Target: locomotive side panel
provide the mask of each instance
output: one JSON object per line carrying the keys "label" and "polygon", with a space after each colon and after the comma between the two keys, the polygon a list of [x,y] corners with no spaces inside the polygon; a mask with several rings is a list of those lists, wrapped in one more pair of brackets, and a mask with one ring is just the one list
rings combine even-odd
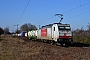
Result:
{"label": "locomotive side panel", "polygon": [[38,33],[39,36],[36,38],[40,39],[51,40],[52,40],[52,39],[51,33],[52,34],[51,30],[52,32],[51,28],[43,28],[39,30]]}
{"label": "locomotive side panel", "polygon": [[56,43],[57,41],[57,40],[59,37],[59,33],[57,24],[54,24],[52,27],[52,38]]}
{"label": "locomotive side panel", "polygon": [[41,35],[40,39],[47,39],[47,28],[43,28],[45,29],[41,29],[40,33],[41,32],[40,36]]}
{"label": "locomotive side panel", "polygon": [[52,40],[52,28],[50,27],[51,28],[47,28],[47,38],[48,40]]}
{"label": "locomotive side panel", "polygon": [[43,37],[47,37],[47,29],[45,28],[46,29],[41,29],[41,36]]}
{"label": "locomotive side panel", "polygon": [[59,33],[57,24],[53,24],[52,26],[46,27],[38,30],[38,32],[37,36],[38,34],[37,39],[52,40],[57,42],[58,37],[59,39]]}
{"label": "locomotive side panel", "polygon": [[37,32],[37,39],[41,39],[41,29],[38,29]]}

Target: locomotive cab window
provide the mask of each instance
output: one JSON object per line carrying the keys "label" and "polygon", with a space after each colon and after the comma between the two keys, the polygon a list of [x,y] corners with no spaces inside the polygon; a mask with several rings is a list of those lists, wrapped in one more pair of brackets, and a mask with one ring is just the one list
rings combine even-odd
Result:
{"label": "locomotive cab window", "polygon": [[64,30],[64,26],[59,26],[58,29],[60,30]]}
{"label": "locomotive cab window", "polygon": [[65,30],[71,30],[70,26],[65,26]]}
{"label": "locomotive cab window", "polygon": [[54,30],[55,32],[55,28],[54,26]]}
{"label": "locomotive cab window", "polygon": [[71,30],[70,26],[58,26],[58,29],[61,30]]}

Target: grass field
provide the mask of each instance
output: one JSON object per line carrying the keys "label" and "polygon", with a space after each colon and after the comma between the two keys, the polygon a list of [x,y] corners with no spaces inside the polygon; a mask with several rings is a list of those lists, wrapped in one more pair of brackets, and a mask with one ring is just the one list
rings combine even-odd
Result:
{"label": "grass field", "polygon": [[0,60],[90,60],[90,48],[88,47],[89,48],[77,47],[64,47],[53,45],[52,45],[45,43],[34,41],[25,41],[26,39],[19,38],[13,37],[5,37],[0,43]]}

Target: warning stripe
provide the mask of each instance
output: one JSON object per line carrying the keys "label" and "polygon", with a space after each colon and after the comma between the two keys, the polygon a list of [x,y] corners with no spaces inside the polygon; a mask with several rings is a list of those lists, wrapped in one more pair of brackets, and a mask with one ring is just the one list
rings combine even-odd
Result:
{"label": "warning stripe", "polygon": [[59,36],[59,38],[72,38],[72,36]]}

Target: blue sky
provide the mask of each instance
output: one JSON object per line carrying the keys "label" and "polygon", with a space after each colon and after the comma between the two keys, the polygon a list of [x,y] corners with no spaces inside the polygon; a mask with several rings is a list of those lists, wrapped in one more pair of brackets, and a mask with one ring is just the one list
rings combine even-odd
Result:
{"label": "blue sky", "polygon": [[90,24],[90,0],[30,0],[29,4],[26,9],[20,20],[19,19],[26,6],[28,2],[28,0],[0,0],[0,27],[5,28],[5,27],[9,27],[10,31],[15,31],[16,27],[17,26],[13,26],[13,25],[19,24],[19,27],[24,24],[26,23],[30,23],[36,25],[38,27],[40,24],[41,26],[44,25],[50,24],[55,22],[59,22],[59,20],[60,18],[56,16],[53,15],[57,14],[61,14],[65,15],[63,16],[64,20],[63,18],[62,23],[67,23],[71,24],[72,29],[76,29],[79,28],[84,27],[84,29],[86,29],[88,24],[89,22]]}

